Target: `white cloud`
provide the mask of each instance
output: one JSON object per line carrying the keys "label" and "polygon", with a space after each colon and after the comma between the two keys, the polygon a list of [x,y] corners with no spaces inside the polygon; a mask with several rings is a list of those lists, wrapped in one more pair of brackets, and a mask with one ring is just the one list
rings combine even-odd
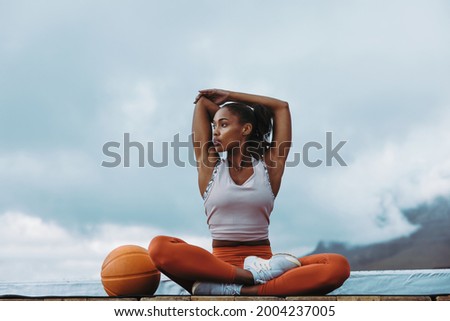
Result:
{"label": "white cloud", "polygon": [[[14,255],[21,255],[21,245],[27,246],[34,243],[49,244],[56,242],[65,242],[68,240],[69,236],[64,229],[52,222],[45,222],[40,218],[26,215],[19,212],[7,212],[0,216],[0,226],[3,244],[7,246],[2,247],[3,254]],[[39,248],[36,248],[36,254],[39,254]],[[14,242],[4,242],[8,240],[14,240]]]}
{"label": "white cloud", "polygon": [[[446,112],[440,115],[440,119],[417,128],[406,135],[405,140],[394,142],[385,142],[384,146],[378,150],[371,148],[360,151],[346,167],[335,166],[318,173],[309,173],[302,185],[308,186],[305,197],[319,213],[316,222],[315,235],[320,234],[323,240],[338,240],[356,244],[361,244],[382,241],[406,235],[416,230],[403,216],[402,209],[413,208],[423,203],[433,201],[437,196],[450,196],[450,133],[447,122],[450,115]],[[317,220],[328,222],[326,227],[320,227]]]}
{"label": "white cloud", "polygon": [[[90,227],[86,233],[82,233],[70,230],[50,221],[45,221],[38,217],[18,212],[9,211],[0,215],[0,255],[1,259],[0,270],[0,281],[37,281],[91,279],[99,279],[101,266],[108,253],[118,246],[129,244],[139,245],[146,248],[153,237],[157,235],[167,235],[165,231],[148,226],[123,226],[112,224],[103,224]],[[180,235],[185,241],[210,250],[210,240],[201,237]]]}
{"label": "white cloud", "polygon": [[22,150],[14,151],[0,155],[0,179],[5,183],[17,185],[22,187],[33,188],[39,187],[39,189],[46,188],[55,188],[68,187],[78,185],[83,185],[95,181],[98,175],[95,169],[96,165],[86,152],[79,150],[59,149],[61,150],[39,151],[32,151]]}

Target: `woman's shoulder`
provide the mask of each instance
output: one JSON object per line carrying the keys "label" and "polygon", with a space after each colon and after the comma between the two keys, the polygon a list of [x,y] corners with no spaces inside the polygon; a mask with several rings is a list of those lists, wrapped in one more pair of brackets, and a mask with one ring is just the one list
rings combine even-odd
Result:
{"label": "woman's shoulder", "polygon": [[223,171],[224,163],[225,165],[224,159],[223,159],[219,157],[216,162],[209,175],[207,178],[208,178],[207,185],[203,193],[202,194],[203,198],[205,199],[208,194],[211,187],[219,173]]}

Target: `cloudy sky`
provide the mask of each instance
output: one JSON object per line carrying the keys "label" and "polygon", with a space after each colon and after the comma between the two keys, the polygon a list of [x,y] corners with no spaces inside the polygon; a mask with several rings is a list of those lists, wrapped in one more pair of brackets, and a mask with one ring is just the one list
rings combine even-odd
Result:
{"label": "cloudy sky", "polygon": [[[446,0],[416,1],[397,0],[381,1],[199,1],[0,1],[0,281],[98,278],[103,259],[113,248],[125,244],[147,245],[152,237],[159,234],[173,235],[209,249],[210,241],[201,200],[196,183],[196,169],[189,162],[189,149],[182,147],[178,156],[185,166],[176,165],[174,149],[170,147],[176,136],[183,142],[188,141],[194,100],[198,89],[214,87],[278,97],[289,102],[293,116],[294,138],[291,161],[297,156],[301,162],[288,168],[272,214],[271,237],[274,251],[287,251],[301,255],[313,249],[319,240],[363,244],[386,240],[410,233],[418,228],[407,223],[400,211],[450,194],[450,59],[450,4]],[[145,167],[139,167],[138,148],[130,149],[130,167],[124,167],[124,134],[145,148]],[[336,160],[326,167],[326,132],[332,133],[331,148],[345,141],[339,153],[348,166],[340,166]],[[114,161],[102,151],[108,141],[121,145],[113,151],[121,155],[121,165],[105,168],[101,163]],[[322,150],[310,149],[309,161],[324,160],[319,167],[306,167],[303,148],[309,141],[323,145]],[[148,165],[148,158],[160,163],[166,155],[169,165],[162,167]]]}

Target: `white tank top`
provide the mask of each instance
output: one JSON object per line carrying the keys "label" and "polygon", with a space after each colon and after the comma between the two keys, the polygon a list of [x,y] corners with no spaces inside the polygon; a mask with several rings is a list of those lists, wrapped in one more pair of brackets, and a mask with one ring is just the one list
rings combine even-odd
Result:
{"label": "white tank top", "polygon": [[267,240],[269,235],[268,229],[270,221],[270,215],[272,211],[275,197],[271,188],[266,165],[262,160],[257,160],[253,159],[253,173],[246,182],[241,185],[237,185],[230,176],[226,160],[222,159],[216,166],[214,170],[210,181],[203,196],[207,221],[212,238],[216,240],[245,241]]}

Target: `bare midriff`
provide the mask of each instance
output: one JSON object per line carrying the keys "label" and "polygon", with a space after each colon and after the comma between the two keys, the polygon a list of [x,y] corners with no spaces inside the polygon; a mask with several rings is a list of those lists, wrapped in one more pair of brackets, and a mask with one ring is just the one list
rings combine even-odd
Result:
{"label": "bare midriff", "polygon": [[251,241],[240,241],[220,240],[213,240],[212,245],[213,248],[220,247],[225,247],[246,246],[254,246],[269,245],[270,247],[270,241],[267,239],[263,240]]}

